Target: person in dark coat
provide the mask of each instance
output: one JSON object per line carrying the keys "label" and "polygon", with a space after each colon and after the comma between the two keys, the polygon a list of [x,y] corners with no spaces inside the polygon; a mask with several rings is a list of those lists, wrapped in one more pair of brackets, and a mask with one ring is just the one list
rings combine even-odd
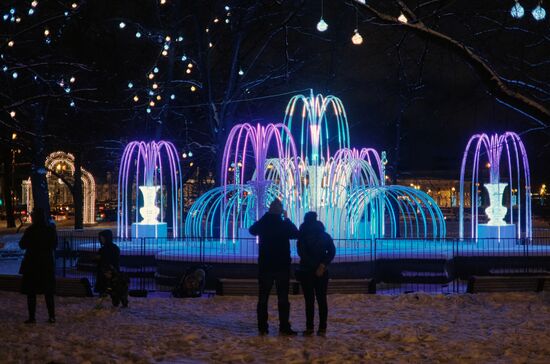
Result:
{"label": "person in dark coat", "polygon": [[55,250],[57,246],[57,235],[55,227],[48,223],[43,208],[36,208],[32,213],[32,225],[26,229],[19,243],[20,248],[25,250],[24,256],[19,273],[22,274],[22,284],[21,289],[22,293],[27,295],[27,302],[29,318],[24,323],[35,323],[36,319],[35,315],[36,311],[36,294],[44,294],[48,312],[50,324],[55,322],[55,308],[54,304],[55,284]]}
{"label": "person in dark coat", "polygon": [[288,298],[290,279],[290,267],[291,263],[290,246],[290,240],[298,237],[298,229],[287,217],[280,200],[276,198],[271,204],[268,212],[249,228],[250,235],[259,236],[259,251],[258,264],[259,274],[258,278],[259,286],[259,297],[257,307],[258,330],[261,335],[266,335],[268,331],[268,298],[274,282],[277,290],[279,318],[279,332],[283,335],[293,335],[297,333],[292,330],[289,319],[290,304]]}
{"label": "person in dark coat", "polygon": [[96,278],[95,291],[102,295],[105,294],[108,288],[108,276],[120,272],[120,250],[118,246],[113,243],[113,235],[111,230],[103,230],[98,234],[101,247],[98,252],[98,263],[96,273]]}
{"label": "person in dark coat", "polygon": [[317,214],[313,211],[305,214],[304,221],[300,227],[297,248],[300,257],[299,276],[304,296],[306,313],[306,330],[303,335],[307,336],[312,335],[314,330],[314,315],[315,297],[317,300],[319,311],[319,320],[318,335],[325,335],[327,327],[328,306],[327,302],[328,272],[327,267],[333,259],[335,255],[335,247],[332,238],[325,231],[325,227],[321,222],[317,220]]}

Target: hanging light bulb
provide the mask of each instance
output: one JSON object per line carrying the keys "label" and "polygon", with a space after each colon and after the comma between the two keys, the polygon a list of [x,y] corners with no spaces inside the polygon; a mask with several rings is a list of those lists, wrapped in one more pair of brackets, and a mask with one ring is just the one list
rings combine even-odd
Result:
{"label": "hanging light bulb", "polygon": [[546,12],[544,8],[540,6],[540,3],[536,8],[532,10],[532,15],[535,20],[540,21],[544,19],[546,15]]}
{"label": "hanging light bulb", "polygon": [[124,22],[120,22],[119,24],[119,28],[122,29],[123,29],[127,26],[126,25]]}
{"label": "hanging light bulb", "polygon": [[327,30],[328,28],[328,24],[323,20],[322,16],[317,24],[317,29],[319,32],[323,32]]}
{"label": "hanging light bulb", "polygon": [[355,29],[354,34],[351,39],[353,44],[355,45],[359,45],[363,43],[363,38],[360,33],[359,33],[357,29]]}
{"label": "hanging light bulb", "polygon": [[239,75],[242,76],[244,75],[244,72],[241,67],[238,72]]}
{"label": "hanging light bulb", "polygon": [[408,23],[408,20],[406,16],[402,13],[401,12],[398,18],[397,18],[399,22],[404,23],[404,24]]}
{"label": "hanging light bulb", "polygon": [[518,19],[523,17],[525,12],[524,13],[524,8],[518,3],[520,2],[516,0],[516,1],[515,5],[511,8],[510,13],[512,17]]}

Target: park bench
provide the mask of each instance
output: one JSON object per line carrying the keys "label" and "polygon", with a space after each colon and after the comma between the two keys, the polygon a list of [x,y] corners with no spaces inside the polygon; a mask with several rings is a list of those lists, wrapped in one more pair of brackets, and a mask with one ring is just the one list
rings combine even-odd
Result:
{"label": "park bench", "polygon": [[[66,278],[56,277],[56,295],[66,297],[92,297],[93,295],[92,289],[89,280],[86,278]],[[19,275],[0,275],[0,291],[5,291],[20,292],[21,286],[21,281],[22,277]]]}
{"label": "park bench", "polygon": [[550,277],[546,276],[472,276],[468,281],[467,292],[470,293],[493,292],[541,292],[545,287],[550,288],[545,282],[550,281]]}

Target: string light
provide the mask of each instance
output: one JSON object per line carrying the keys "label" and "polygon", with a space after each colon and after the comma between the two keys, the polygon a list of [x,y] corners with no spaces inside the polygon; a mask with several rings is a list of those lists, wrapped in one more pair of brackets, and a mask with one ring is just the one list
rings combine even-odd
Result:
{"label": "string light", "polygon": [[516,2],[515,4],[510,11],[511,16],[514,18],[518,19],[523,17],[525,12],[524,13],[524,9],[520,4],[518,0],[516,0]]}
{"label": "string light", "polygon": [[48,29],[45,29],[44,32],[44,36],[49,36],[50,32]]}
{"label": "string light", "polygon": [[542,21],[545,17],[546,16],[546,12],[544,8],[542,7],[541,6],[539,2],[539,5],[535,8],[532,11],[532,15],[534,19],[538,21]]}
{"label": "string light", "polygon": [[238,72],[239,75],[242,76],[244,75],[244,72],[241,67]]}
{"label": "string light", "polygon": [[399,22],[404,23],[402,24],[407,24],[408,22],[408,20],[406,16],[402,13],[401,12],[398,18],[397,18]]}
{"label": "string light", "polygon": [[119,28],[122,29],[123,29],[127,26],[126,25],[124,22],[120,22],[119,24]]}
{"label": "string light", "polygon": [[137,96],[136,94],[133,98],[134,102],[138,102],[139,100],[138,94]]}
{"label": "string light", "polygon": [[357,29],[355,29],[354,34],[351,39],[352,39],[352,43],[355,45],[361,45],[363,42],[363,38],[360,33],[359,33]]}
{"label": "string light", "polygon": [[128,86],[129,89],[133,88],[133,83],[131,82],[129,82],[127,86]]}
{"label": "string light", "polygon": [[155,76],[154,73],[149,73],[148,77],[151,81]]}
{"label": "string light", "polygon": [[191,91],[194,92],[196,91],[196,88],[193,84],[190,88]]}
{"label": "string light", "polygon": [[10,117],[15,118],[16,116],[16,112],[15,111],[11,111],[10,113]]}
{"label": "string light", "polygon": [[8,47],[13,47],[15,43],[13,40],[11,40],[7,43]]}
{"label": "string light", "polygon": [[327,30],[328,28],[328,24],[323,20],[322,16],[317,24],[317,29],[319,32],[323,32]]}
{"label": "string light", "polygon": [[135,37],[137,38],[141,38],[142,35],[139,31],[135,33]]}
{"label": "string light", "polygon": [[75,83],[76,79],[74,76],[72,77],[71,77],[69,81],[71,82],[69,83]]}
{"label": "string light", "polygon": [[323,0],[321,0],[321,16],[319,22],[318,22],[316,27],[319,32],[323,32],[327,30],[328,29],[328,25],[323,18],[323,10],[324,12],[323,5]]}

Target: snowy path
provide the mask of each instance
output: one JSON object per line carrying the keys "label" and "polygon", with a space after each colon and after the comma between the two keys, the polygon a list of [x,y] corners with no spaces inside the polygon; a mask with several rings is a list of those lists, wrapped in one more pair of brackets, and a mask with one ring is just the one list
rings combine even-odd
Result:
{"label": "snowy path", "polygon": [[[0,292],[0,362],[61,362],[65,363],[142,362],[329,362],[333,363],[358,362],[385,363],[389,362],[512,363],[550,363],[550,297],[532,294],[508,294],[435,296],[420,294],[393,296],[371,295],[329,295],[329,330],[326,338],[277,337],[275,316],[275,299],[270,300],[271,335],[267,337],[256,337],[255,322],[255,297],[221,297],[192,299],[132,298],[128,309],[113,309],[106,301],[98,307],[98,299],[57,298],[58,323],[54,325],[44,323],[46,316],[43,298],[38,299],[38,324],[31,326],[21,324],[26,315],[24,295]],[[294,329],[304,329],[303,306],[301,297],[291,297]]]}

